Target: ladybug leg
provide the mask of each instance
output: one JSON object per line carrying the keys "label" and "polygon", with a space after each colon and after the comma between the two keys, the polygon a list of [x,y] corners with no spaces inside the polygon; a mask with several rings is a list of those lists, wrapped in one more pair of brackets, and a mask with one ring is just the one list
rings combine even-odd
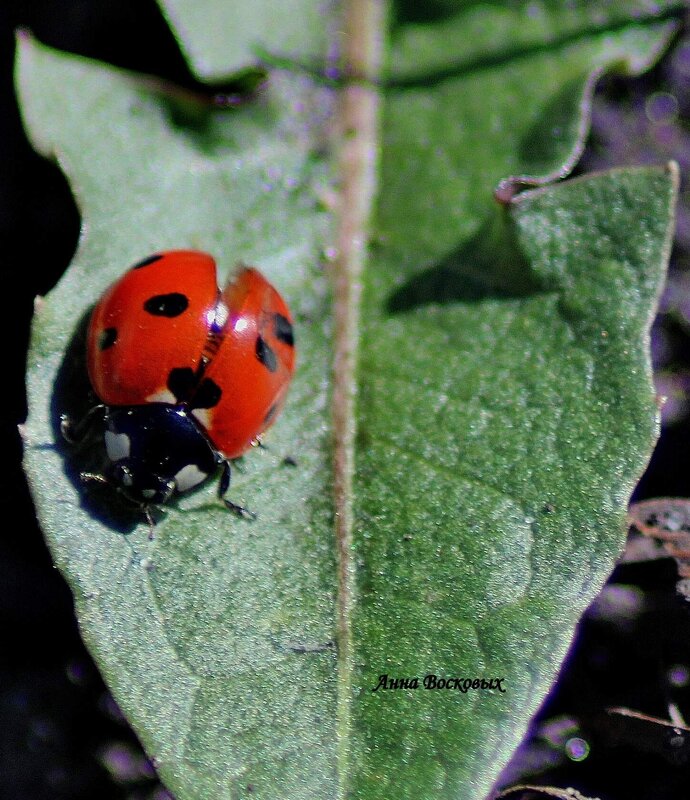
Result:
{"label": "ladybug leg", "polygon": [[225,495],[229,489],[231,480],[231,469],[229,461],[225,460],[223,463],[222,472],[219,487],[219,497],[224,503],[227,508],[232,511],[240,517],[252,520],[256,519],[255,513],[227,499]]}
{"label": "ladybug leg", "polygon": [[256,438],[252,440],[251,445],[253,447],[255,447],[263,450],[267,450],[269,449],[263,442],[261,438],[261,436],[257,436]]}
{"label": "ladybug leg", "polygon": [[[79,477],[84,484],[95,483],[103,485],[108,485],[112,486],[113,482],[105,476],[99,473],[85,472],[81,472]],[[151,506],[142,504],[139,507],[145,518],[149,527],[149,540],[153,540],[156,522],[151,509]]]}
{"label": "ladybug leg", "polygon": [[149,526],[149,531],[148,538],[151,542],[154,538],[154,531],[156,523],[152,513],[150,505],[144,505],[141,507],[144,515]]}
{"label": "ladybug leg", "polygon": [[61,414],[60,419],[60,431],[64,439],[69,445],[77,447],[82,447],[88,444],[98,432],[96,426],[98,422],[103,423],[106,415],[106,406],[102,404],[98,404],[90,409],[82,419],[75,423],[67,414]]}
{"label": "ladybug leg", "polygon": [[86,484],[91,483],[96,483],[110,485],[111,482],[103,475],[98,473],[86,472],[81,472],[79,476],[81,481]]}

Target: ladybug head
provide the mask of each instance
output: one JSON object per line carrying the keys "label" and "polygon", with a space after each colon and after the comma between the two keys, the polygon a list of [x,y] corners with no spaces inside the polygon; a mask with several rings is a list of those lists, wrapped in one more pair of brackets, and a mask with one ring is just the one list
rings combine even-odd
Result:
{"label": "ladybug head", "polygon": [[137,468],[136,464],[127,463],[129,458],[113,463],[110,473],[111,481],[127,499],[138,505],[146,506],[150,505],[157,506],[164,504],[171,498],[176,488],[176,480],[151,472],[146,466]]}
{"label": "ladybug head", "polygon": [[152,403],[140,406],[113,408],[108,409],[104,439],[108,459],[107,478],[130,501],[143,507],[164,505],[177,492],[184,492],[203,482],[217,467],[217,455],[206,436],[185,408],[159,403]]}

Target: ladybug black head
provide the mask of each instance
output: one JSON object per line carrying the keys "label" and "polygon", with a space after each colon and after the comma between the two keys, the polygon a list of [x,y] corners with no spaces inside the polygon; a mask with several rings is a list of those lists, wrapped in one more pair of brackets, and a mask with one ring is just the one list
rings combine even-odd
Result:
{"label": "ladybug black head", "polygon": [[122,461],[112,465],[109,476],[110,480],[121,492],[126,498],[136,504],[145,506],[149,505],[158,506],[168,502],[177,487],[175,481],[149,472],[145,470],[139,470]]}
{"label": "ladybug black head", "polygon": [[198,485],[216,470],[218,462],[216,452],[203,432],[185,408],[159,403],[152,403],[147,405],[108,409],[104,437],[108,460],[107,479],[129,500],[140,506],[159,506],[169,501],[175,492],[184,492]]}

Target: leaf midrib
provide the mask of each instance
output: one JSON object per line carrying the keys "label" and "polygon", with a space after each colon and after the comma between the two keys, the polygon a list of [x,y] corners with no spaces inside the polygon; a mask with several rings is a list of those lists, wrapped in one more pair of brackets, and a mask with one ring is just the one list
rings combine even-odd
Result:
{"label": "leaf midrib", "polygon": [[336,122],[336,141],[341,192],[336,231],[337,258],[334,265],[335,346],[333,368],[334,499],[335,517],[335,533],[338,562],[337,638],[338,646],[338,682],[337,721],[338,797],[345,798],[348,792],[348,777],[353,666],[352,615],[355,599],[355,573],[353,555],[353,485],[356,429],[355,422],[356,380],[361,279],[366,253],[369,225],[376,189],[379,96],[374,84],[380,66],[386,5],[378,0],[346,0],[344,7],[343,32],[341,42],[344,74],[369,78],[367,82],[353,81],[342,89]]}

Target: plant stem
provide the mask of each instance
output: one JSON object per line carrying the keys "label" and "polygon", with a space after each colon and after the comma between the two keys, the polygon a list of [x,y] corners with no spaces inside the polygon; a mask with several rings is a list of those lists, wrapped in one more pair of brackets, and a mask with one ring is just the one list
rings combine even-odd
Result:
{"label": "plant stem", "polygon": [[338,552],[338,617],[337,624],[339,656],[338,731],[339,738],[338,753],[339,795],[346,797],[350,739],[353,659],[352,618],[355,601],[355,571],[353,547],[353,480],[355,464],[357,357],[361,295],[361,279],[367,248],[369,225],[376,188],[379,98],[374,79],[378,76],[381,54],[386,5],[384,0],[345,0],[342,52],[346,84],[341,94],[338,112],[338,165],[341,184],[334,286],[335,314],[335,342],[333,407],[335,447],[334,461],[335,529]]}

